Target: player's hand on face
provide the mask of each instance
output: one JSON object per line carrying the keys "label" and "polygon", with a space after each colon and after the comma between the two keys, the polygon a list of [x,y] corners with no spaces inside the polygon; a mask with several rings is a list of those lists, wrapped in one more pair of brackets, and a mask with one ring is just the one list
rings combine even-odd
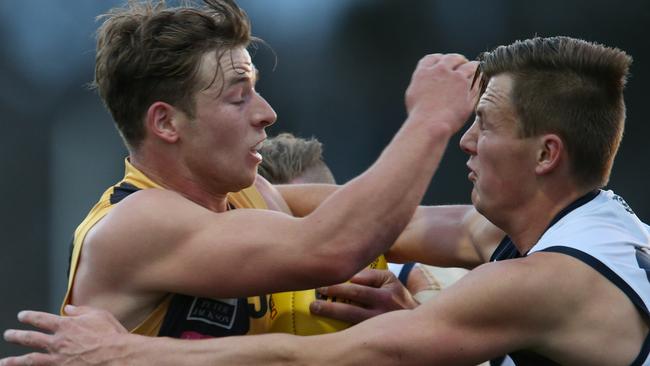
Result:
{"label": "player's hand on face", "polygon": [[430,54],[420,60],[413,74],[405,95],[406,108],[409,116],[416,115],[420,118],[425,118],[433,123],[445,124],[454,132],[458,131],[468,119],[474,108],[477,96],[477,87],[472,88],[472,81],[478,65],[477,61],[469,61],[461,54]]}
{"label": "player's hand on face", "polygon": [[[394,274],[387,270],[365,269],[354,276],[349,282],[317,289],[320,293],[329,297],[336,297],[339,301],[335,302],[316,300],[310,306],[310,311],[314,314],[348,322],[354,324],[383,313],[394,310],[411,309],[418,305],[414,298],[395,276]],[[339,300],[349,300],[343,303]]]}
{"label": "player's hand on face", "polygon": [[20,322],[36,327],[37,331],[8,329],[4,334],[4,339],[9,342],[40,350],[47,353],[40,353],[36,352],[20,356],[10,357],[0,360],[0,366],[29,365],[99,365],[105,364],[110,355],[107,351],[112,336],[129,333],[109,312],[90,308],[67,306],[65,317],[38,311],[23,311],[19,313],[18,318]]}

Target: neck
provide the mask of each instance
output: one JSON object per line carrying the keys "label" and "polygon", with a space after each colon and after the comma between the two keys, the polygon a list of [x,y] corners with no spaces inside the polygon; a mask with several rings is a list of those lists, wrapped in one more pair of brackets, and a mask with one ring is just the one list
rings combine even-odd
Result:
{"label": "neck", "polygon": [[136,168],[146,175],[150,179],[166,189],[174,191],[197,204],[215,212],[223,212],[227,210],[227,192],[217,189],[211,191],[206,189],[196,180],[192,178],[191,174],[174,160],[157,158],[158,159],[148,159],[145,154],[137,154],[131,153],[129,157],[130,163]]}
{"label": "neck", "polygon": [[536,244],[558,214],[577,199],[588,193],[591,189],[580,190],[574,189],[559,190],[556,185],[555,189],[545,190],[538,191],[534,198],[528,201],[527,205],[511,215],[506,224],[501,227],[509,236],[521,254],[525,254]]}

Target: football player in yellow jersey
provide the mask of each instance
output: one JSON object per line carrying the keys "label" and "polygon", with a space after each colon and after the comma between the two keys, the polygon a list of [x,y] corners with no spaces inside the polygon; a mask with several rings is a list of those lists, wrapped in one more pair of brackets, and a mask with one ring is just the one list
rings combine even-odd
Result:
{"label": "football player in yellow jersey", "polygon": [[[476,64],[459,55],[429,55],[420,61],[405,97],[408,116],[399,132],[371,168],[339,189],[315,210],[311,203],[321,201],[309,196],[330,194],[332,190],[301,186],[278,190],[256,174],[262,158],[258,151],[266,138],[265,128],[276,121],[276,113],[255,88],[258,74],[247,49],[253,39],[246,14],[231,0],[205,0],[203,8],[167,8],[163,3],[135,2],[106,14],[98,32],[95,85],[112,116],[128,150],[125,178],[107,191],[76,231],[66,304],[94,306],[109,311],[131,332],[193,339],[238,334],[262,333],[271,329],[273,305],[265,294],[304,289],[343,282],[387,250],[406,226],[421,199],[450,139],[470,115],[475,99],[470,87]],[[291,214],[264,209],[274,208]]]}

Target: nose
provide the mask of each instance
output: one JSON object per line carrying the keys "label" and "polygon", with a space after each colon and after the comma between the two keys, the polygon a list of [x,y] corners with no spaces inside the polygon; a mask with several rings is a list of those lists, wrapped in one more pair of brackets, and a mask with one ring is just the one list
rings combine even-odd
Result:
{"label": "nose", "polygon": [[478,126],[476,120],[475,120],[467,131],[462,136],[459,143],[461,150],[470,155],[476,155],[476,148],[478,133]]}
{"label": "nose", "polygon": [[254,97],[256,99],[252,117],[253,124],[262,128],[267,127],[271,125],[275,122],[277,118],[277,114],[270,105],[261,95],[256,93]]}

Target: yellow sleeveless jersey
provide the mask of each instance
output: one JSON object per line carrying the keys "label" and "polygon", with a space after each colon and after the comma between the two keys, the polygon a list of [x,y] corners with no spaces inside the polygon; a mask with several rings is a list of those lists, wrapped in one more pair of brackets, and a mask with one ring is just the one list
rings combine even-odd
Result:
{"label": "yellow sleeveless jersey", "polygon": [[[280,332],[304,335],[319,334],[336,331],[348,327],[345,323],[311,315],[308,309],[309,303],[316,298],[315,290],[307,290],[235,299],[213,299],[169,293],[146,319],[133,329],[132,333],[153,336],[166,336],[178,338],[193,339],[274,332]],[[68,288],[61,309],[71,301],[70,296],[83,243],[87,232],[126,196],[141,189],[162,188],[125,160],[125,177],[117,184],[106,190],[96,204],[75,231],[70,261]],[[238,192],[228,194],[228,203],[233,208],[249,208],[266,209],[267,205],[258,191],[253,186]],[[387,269],[385,261],[382,256],[370,265],[374,268]]]}

